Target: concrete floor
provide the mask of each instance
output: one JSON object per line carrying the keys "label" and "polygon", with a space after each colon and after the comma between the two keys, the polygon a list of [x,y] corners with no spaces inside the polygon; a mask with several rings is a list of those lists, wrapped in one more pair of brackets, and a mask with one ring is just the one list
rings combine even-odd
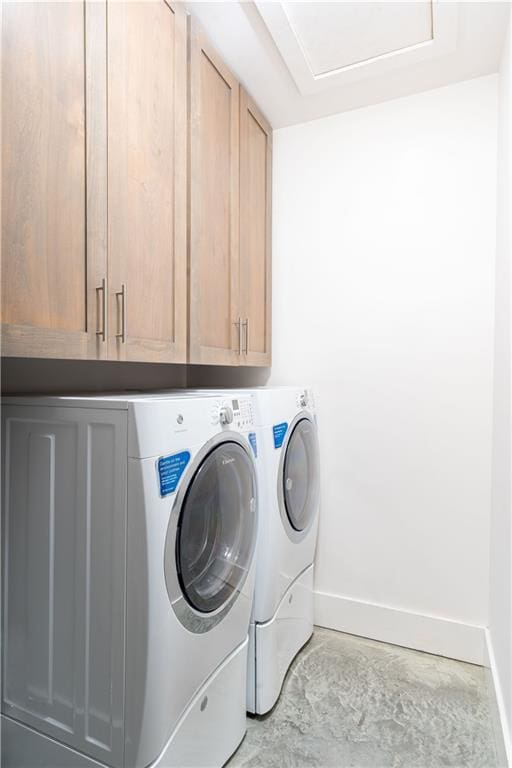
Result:
{"label": "concrete floor", "polygon": [[323,629],[317,628],[313,638],[297,657],[287,675],[280,699],[272,712],[267,717],[249,718],[247,736],[229,763],[229,768],[306,768],[313,766],[344,768],[438,768],[445,766],[476,768],[495,768],[497,760],[489,710],[484,668]]}

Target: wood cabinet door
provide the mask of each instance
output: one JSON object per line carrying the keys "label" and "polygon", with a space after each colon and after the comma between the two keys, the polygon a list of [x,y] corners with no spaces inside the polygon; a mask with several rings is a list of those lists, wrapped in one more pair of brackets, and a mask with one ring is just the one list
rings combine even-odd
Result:
{"label": "wood cabinet door", "polygon": [[240,361],[241,341],[239,303],[239,84],[209,44],[197,24],[192,19],[190,41],[190,208],[189,359],[191,363],[238,365]]}
{"label": "wood cabinet door", "polygon": [[243,364],[269,366],[271,362],[271,207],[272,131],[271,127],[249,96],[241,89],[240,100],[240,284],[243,346],[241,359]]}
{"label": "wood cabinet door", "polygon": [[104,2],[20,2],[5,0],[2,4],[1,104],[2,164],[2,354],[9,356],[73,358],[105,358],[107,347],[104,331],[106,260],[106,124],[105,79],[106,27]]}
{"label": "wood cabinet door", "polygon": [[110,359],[159,362],[186,362],[187,266],[186,262],[187,116],[187,64],[186,13],[180,6],[161,0],[108,0],[108,217],[109,269],[109,355]]}

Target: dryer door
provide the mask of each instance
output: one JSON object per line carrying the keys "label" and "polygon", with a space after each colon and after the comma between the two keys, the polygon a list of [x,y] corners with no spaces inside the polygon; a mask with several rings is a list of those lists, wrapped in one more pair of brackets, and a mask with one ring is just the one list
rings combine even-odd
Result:
{"label": "dryer door", "polygon": [[[214,615],[217,620],[226,612],[242,588],[252,562],[257,534],[256,479],[254,464],[247,450],[236,440],[222,441],[199,457],[180,502],[174,539],[175,559],[171,565],[170,551],[167,558],[167,577],[173,564],[177,576],[180,598],[176,600],[170,595],[179,618],[193,631],[205,631],[218,621],[191,621],[190,608],[197,619]],[[167,546],[173,546],[168,536]]]}
{"label": "dryer door", "polygon": [[283,484],[279,494],[288,520],[294,532],[304,533],[311,525],[318,509],[319,499],[319,471],[318,448],[316,425],[309,417],[300,417],[292,427],[289,437],[285,445],[282,463],[282,471],[279,482]]}

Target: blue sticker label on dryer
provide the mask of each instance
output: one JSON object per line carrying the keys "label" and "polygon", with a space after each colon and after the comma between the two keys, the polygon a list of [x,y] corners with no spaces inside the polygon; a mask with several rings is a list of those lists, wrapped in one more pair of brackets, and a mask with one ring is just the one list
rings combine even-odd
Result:
{"label": "blue sticker label on dryer", "polygon": [[274,445],[276,449],[282,447],[284,440],[288,427],[288,423],[284,422],[273,426],[273,431]]}
{"label": "blue sticker label on dryer", "polygon": [[180,479],[190,459],[190,455],[189,451],[185,451],[172,455],[159,458],[157,464],[160,488],[160,495],[163,497],[173,493],[176,489]]}
{"label": "blue sticker label on dryer", "polygon": [[248,438],[255,457],[257,458],[258,454],[257,445],[257,440],[256,435],[253,431],[248,434]]}

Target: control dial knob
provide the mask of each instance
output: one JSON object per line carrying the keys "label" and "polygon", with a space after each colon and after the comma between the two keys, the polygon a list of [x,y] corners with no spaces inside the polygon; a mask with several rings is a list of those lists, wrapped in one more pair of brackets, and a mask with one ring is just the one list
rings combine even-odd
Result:
{"label": "control dial knob", "polygon": [[220,408],[219,415],[219,421],[221,425],[230,425],[233,421],[233,411],[229,406],[225,406]]}

